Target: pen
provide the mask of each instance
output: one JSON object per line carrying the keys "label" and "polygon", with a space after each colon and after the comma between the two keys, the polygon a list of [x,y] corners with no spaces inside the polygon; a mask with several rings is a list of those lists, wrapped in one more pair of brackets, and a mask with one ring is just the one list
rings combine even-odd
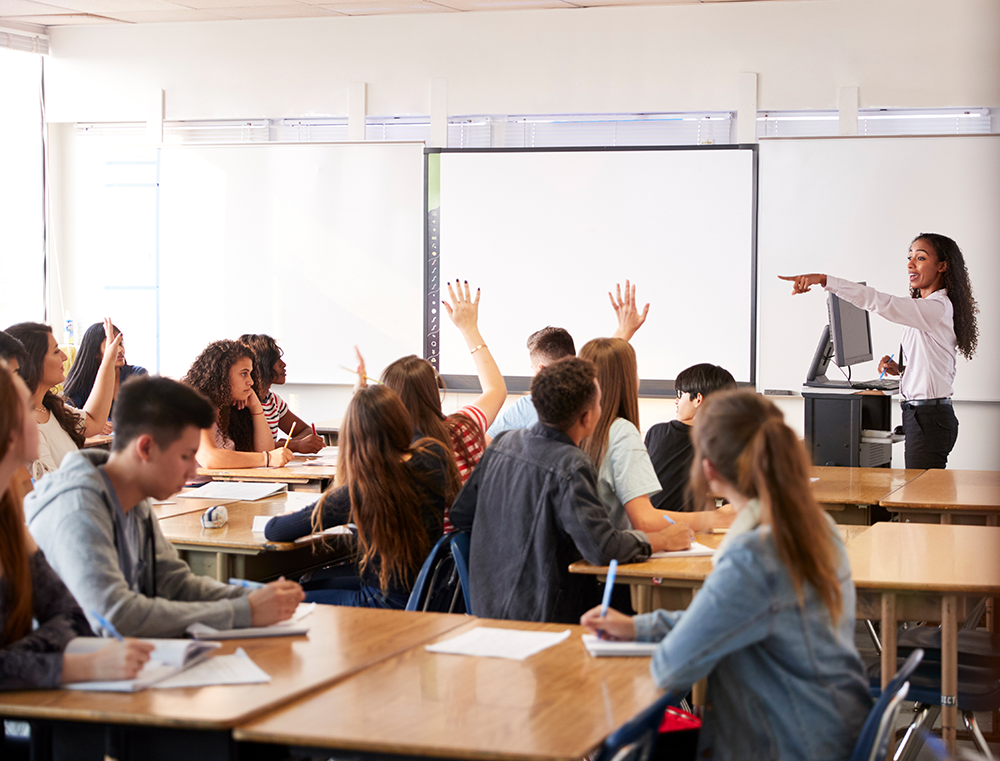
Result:
{"label": "pen", "polygon": [[607,616],[612,590],[614,583],[618,564],[618,560],[612,559],[609,565],[601,607],[601,619]]}
{"label": "pen", "polygon": [[113,636],[117,640],[121,642],[124,638],[111,623],[94,610],[90,613],[106,631]]}
{"label": "pen", "polygon": [[[370,381],[376,384],[381,385],[381,381],[377,379],[367,375],[364,376],[366,381]],[[339,368],[355,375],[358,375],[357,371],[342,365]]]}
{"label": "pen", "polygon": [[287,449],[289,442],[293,436],[297,421],[293,422],[285,442],[283,449]]}
{"label": "pen", "polygon": [[663,517],[669,524],[674,525],[675,525],[675,521],[667,514],[665,513],[664,512]]}
{"label": "pen", "polygon": [[312,423],[312,432],[315,437],[317,434],[316,430],[315,423]]}
{"label": "pen", "polygon": [[260,589],[265,587],[265,584],[235,577],[231,577],[228,581],[229,584],[242,587],[249,589]]}
{"label": "pen", "polygon": [[[880,374],[879,379],[883,379],[884,376],[888,365],[888,362]],[[894,358],[894,353],[890,355],[889,359],[890,363]]]}

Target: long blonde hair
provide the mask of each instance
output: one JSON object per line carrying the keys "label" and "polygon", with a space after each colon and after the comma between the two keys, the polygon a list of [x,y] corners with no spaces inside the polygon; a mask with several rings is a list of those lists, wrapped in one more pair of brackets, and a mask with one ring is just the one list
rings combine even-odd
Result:
{"label": "long blonde hair", "polygon": [[610,427],[617,418],[624,418],[639,428],[637,360],[633,347],[622,338],[599,338],[590,341],[582,347],[579,356],[594,363],[597,370],[597,381],[601,391],[601,415],[593,435],[581,442],[581,446],[599,470],[607,450]]}
{"label": "long blonde hair", "polygon": [[700,408],[693,425],[692,435],[695,451],[690,481],[693,492],[703,505],[709,494],[702,464],[707,459],[725,480],[744,496],[759,499],[762,506],[762,520],[770,526],[778,556],[789,572],[801,605],[804,581],[810,583],[830,613],[832,622],[839,620],[843,603],[838,573],[838,554],[825,512],[815,500],[810,489],[810,467],[806,451],[795,434],[784,422],[782,413],[772,402],[749,390],[732,390],[713,393]]}

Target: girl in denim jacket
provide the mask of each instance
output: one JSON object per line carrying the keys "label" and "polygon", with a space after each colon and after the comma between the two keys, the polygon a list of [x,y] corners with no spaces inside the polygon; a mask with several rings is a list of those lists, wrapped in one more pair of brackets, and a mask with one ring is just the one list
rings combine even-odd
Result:
{"label": "girl in denim jacket", "polygon": [[687,611],[660,611],[631,618],[611,610],[604,619],[597,607],[583,616],[581,623],[609,638],[661,642],[651,662],[652,675],[662,689],[683,691],[707,675],[708,689],[698,755],[716,761],[731,759],[809,759],[817,761],[848,759],[871,706],[863,666],[854,645],[855,593],[844,548],[835,526],[810,494],[808,458],[796,436],[773,403],[750,391],[719,392],[706,400],[691,431],[695,449],[690,485],[698,498],[709,493],[726,496],[738,514],[715,558],[715,568]]}

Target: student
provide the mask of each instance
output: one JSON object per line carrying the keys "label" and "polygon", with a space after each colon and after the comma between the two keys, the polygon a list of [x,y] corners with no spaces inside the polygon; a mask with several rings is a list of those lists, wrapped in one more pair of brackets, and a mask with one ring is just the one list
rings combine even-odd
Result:
{"label": "student", "polygon": [[215,407],[216,419],[212,425],[202,430],[197,459],[202,467],[212,469],[282,467],[292,459],[294,453],[276,445],[261,404],[255,392],[254,356],[252,350],[234,341],[220,340],[209,344],[195,360],[183,381],[205,395]]}
{"label": "student", "polygon": [[654,508],[678,512],[690,512],[696,509],[690,495],[686,493],[693,454],[690,432],[697,412],[707,397],[713,392],[736,387],[735,379],[728,371],[719,366],[703,363],[685,369],[678,374],[675,381],[676,397],[676,418],[670,422],[656,424],[647,431],[645,445],[661,488],[659,492],[650,496]]}
{"label": "student", "polygon": [[[80,681],[129,679],[134,677],[149,657],[152,645],[129,639],[111,644],[90,654],[64,654],[64,650],[73,637],[93,635],[79,606],[58,576],[49,565],[26,528],[20,502],[9,489],[12,474],[37,456],[38,430],[33,415],[31,396],[23,382],[11,372],[5,362],[0,361],[0,690],[45,689]],[[0,751],[4,747],[0,734]]]}
{"label": "student", "polygon": [[151,509],[150,499],[165,499],[178,492],[197,470],[196,456],[202,431],[211,427],[215,415],[211,404],[199,393],[176,381],[158,377],[139,377],[122,386],[114,414],[115,435],[111,453],[95,449],[72,454],[60,470],[44,480],[24,502],[30,531],[52,564],[84,607],[95,630],[102,628],[92,611],[111,623],[122,634],[147,637],[179,637],[191,623],[200,622],[220,629],[270,625],[289,618],[304,595],[297,583],[281,580],[254,591],[195,575],[162,533]]}
{"label": "student", "polygon": [[[94,323],[84,333],[77,354],[64,383],[63,394],[75,407],[82,408],[91,393],[104,357],[107,340],[107,336],[103,323]],[[113,335],[121,337],[114,363],[114,381],[112,399],[112,407],[121,383],[134,376],[147,374],[146,368],[127,364],[125,356],[124,337],[116,326],[112,325]],[[104,432],[111,433],[109,425]]]}
{"label": "student", "polygon": [[661,689],[684,691],[707,675],[708,689],[697,757],[719,759],[810,759],[814,761],[847,761],[871,706],[865,669],[854,646],[855,592],[846,553],[835,526],[811,495],[807,456],[795,433],[784,423],[781,412],[769,401],[750,391],[732,390],[711,395],[696,417],[692,433],[696,451],[690,477],[699,503],[710,493],[724,495],[739,514],[715,557],[715,567],[686,611],[659,611],[631,618],[612,610],[603,619],[596,607],[581,618],[582,625],[616,640],[662,641],[651,661],[651,673]]}
{"label": "student", "polygon": [[879,371],[900,376],[905,444],[905,467],[915,469],[944,468],[958,436],[958,423],[952,404],[957,352],[971,360],[978,345],[977,306],[962,252],[954,240],[941,234],[925,233],[914,238],[907,255],[910,298],[892,296],[862,285],[824,274],[812,274],[778,277],[794,282],[793,294],[808,292],[813,285],[818,285],[855,305],[903,326],[900,363],[885,355],[879,362]]}
{"label": "student", "polygon": [[[533,377],[543,367],[564,357],[576,355],[575,345],[569,333],[564,328],[546,327],[530,335],[527,341],[530,363]],[[635,286],[626,280],[625,297],[622,298],[620,284],[616,284],[616,295],[608,294],[620,323],[613,336],[629,340],[645,321],[649,308],[648,302],[642,313],[637,312],[635,300]],[[487,432],[487,444],[503,430],[532,427],[538,420],[537,413],[528,394],[521,397],[512,405],[502,412]]]}
{"label": "student", "polygon": [[[597,378],[602,390],[602,412],[593,434],[580,444],[599,472],[599,493],[613,523],[620,529],[633,528],[648,532],[657,531],[665,522],[679,530],[682,523],[697,532],[730,525],[733,515],[729,508],[689,513],[662,511],[653,507],[650,496],[660,491],[660,484],[639,430],[638,395],[639,382],[635,352],[628,342],[620,338],[599,338],[589,342],[580,350],[580,356],[593,362],[597,369]],[[682,534],[677,534],[677,541],[668,549],[684,549],[689,543],[681,544]]]}
{"label": "student", "polygon": [[306,600],[345,606],[405,609],[415,579],[434,542],[442,536],[448,451],[431,437],[413,441],[413,424],[399,396],[385,385],[360,388],[348,405],[338,439],[340,448],[336,484],[313,506],[269,520],[264,535],[272,541],[287,541],[350,522],[356,525],[360,548],[359,575],[345,578],[327,578],[312,582]]}
{"label": "student", "polygon": [[294,427],[294,436],[288,439],[288,449],[300,453],[317,453],[324,447],[324,440],[315,434],[312,427],[293,413],[283,399],[272,390],[272,385],[283,385],[286,381],[286,364],[282,358],[283,352],[271,336],[260,334],[244,334],[237,340],[253,352],[257,378],[254,390],[260,401],[273,438],[277,443],[279,430],[289,434]]}
{"label": "student", "polygon": [[20,323],[7,329],[11,336],[21,341],[26,351],[17,371],[32,393],[33,414],[39,426],[40,440],[38,457],[30,466],[31,475],[36,480],[58,468],[66,455],[82,447],[86,437],[101,434],[106,426],[113,394],[114,367],[121,336],[113,336],[110,320],[104,322],[106,334],[109,338],[93,389],[81,411],[67,404],[62,396],[54,393],[50,389],[64,381],[63,364],[67,357],[59,348],[49,326],[33,322]]}
{"label": "student", "polygon": [[[430,437],[445,446],[454,455],[449,458],[446,501],[449,505],[482,456],[485,446],[485,432],[496,416],[506,398],[506,386],[502,375],[478,329],[478,308],[480,293],[478,289],[473,300],[468,283],[456,281],[454,289],[451,283],[447,285],[451,302],[443,302],[448,315],[459,330],[473,357],[483,392],[470,404],[447,416],[441,410],[440,379],[430,362],[412,355],[394,361],[382,372],[381,381],[399,395],[412,420],[415,431],[420,435]],[[359,353],[359,386],[364,384],[364,365]],[[446,510],[445,531],[452,530]]]}
{"label": "student", "polygon": [[600,566],[613,560],[638,563],[677,540],[663,521],[663,530],[651,534],[615,528],[598,496],[597,474],[588,456],[578,447],[581,441],[591,435],[601,415],[601,394],[593,363],[571,356],[543,368],[534,378],[530,389],[540,422],[531,428],[503,432],[494,441],[454,503],[451,513],[455,529],[471,531],[470,584],[473,612],[480,617],[571,623],[595,600],[597,587],[592,578],[568,573],[568,566],[581,557]]}
{"label": "student", "polygon": [[26,352],[24,346],[20,341],[4,331],[0,331],[0,359],[6,361],[9,371],[13,373],[17,373],[21,362],[26,358]]}

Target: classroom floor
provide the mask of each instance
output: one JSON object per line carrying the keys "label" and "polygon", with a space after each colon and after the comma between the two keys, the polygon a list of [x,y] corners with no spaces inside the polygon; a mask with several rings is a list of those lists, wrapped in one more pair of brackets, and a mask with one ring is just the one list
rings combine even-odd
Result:
{"label": "classroom floor", "polygon": [[[859,621],[855,633],[855,642],[860,654],[867,663],[878,657],[873,643],[863,623]],[[914,703],[905,701],[897,721],[897,729],[905,729],[910,723],[914,716]],[[976,713],[976,719],[983,734],[989,734],[994,728],[992,724],[992,715],[988,713]],[[938,757],[928,746],[924,745],[917,756],[915,761],[937,761]],[[963,759],[963,751],[974,754],[975,746],[971,741],[958,739],[958,759]],[[1000,757],[1000,743],[991,743],[990,748],[995,759]],[[969,758],[982,758],[977,755],[970,755]],[[941,729],[939,720],[936,728]]]}

